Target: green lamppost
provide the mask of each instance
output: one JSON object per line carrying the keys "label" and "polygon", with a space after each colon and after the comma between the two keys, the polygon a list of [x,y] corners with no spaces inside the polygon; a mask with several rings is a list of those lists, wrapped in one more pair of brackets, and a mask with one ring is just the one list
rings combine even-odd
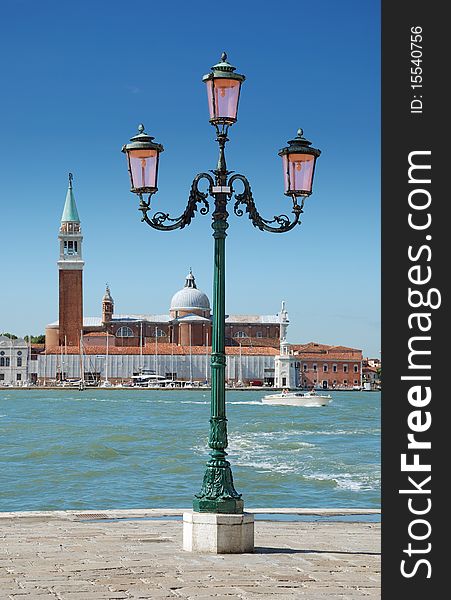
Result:
{"label": "green lamppost", "polygon": [[[156,193],[159,157],[164,147],[154,141],[153,137],[145,133],[143,125],[139,125],[139,132],[121,150],[126,154],[131,182],[131,191],[140,197],[139,209],[142,213],[142,220],[154,229],[168,231],[183,228],[190,224],[200,203],[200,213],[204,215],[210,211],[207,199],[210,195],[214,200],[212,223],[214,241],[214,271],[211,373],[211,409],[209,443],[211,451],[200,492],[194,496],[193,506],[194,512],[242,514],[244,504],[240,494],[235,491],[230,463],[226,460],[228,443],[225,398],[225,240],[227,235],[228,219],[227,205],[234,195],[235,201],[233,208],[235,214],[242,217],[245,211],[256,228],[274,233],[283,233],[291,230],[299,223],[305,200],[311,193],[316,159],[322,153],[303,137],[303,131],[299,129],[296,137],[288,142],[288,146],[279,151],[283,164],[285,194],[292,199],[292,219],[283,214],[268,220],[261,217],[254,202],[249,182],[245,176],[227,170],[225,151],[229,127],[236,122],[241,85],[246,77],[235,72],[235,68],[227,60],[227,55],[223,53],[220,60],[202,80],[206,83],[211,124],[215,127],[220,152],[216,168],[212,171],[199,173],[193,180],[186,209],[179,218],[171,218],[168,213],[158,212],[149,217],[152,195]],[[200,180],[206,180],[208,188],[205,193],[199,189]],[[237,194],[234,187],[238,181],[242,184],[243,191]]]}

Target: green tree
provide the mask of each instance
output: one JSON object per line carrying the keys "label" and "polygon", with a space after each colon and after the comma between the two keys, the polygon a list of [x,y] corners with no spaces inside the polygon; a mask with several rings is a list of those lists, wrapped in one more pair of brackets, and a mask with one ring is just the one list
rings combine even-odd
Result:
{"label": "green tree", "polygon": [[[31,338],[31,343],[40,344],[45,343],[45,335],[43,334],[39,334],[41,335],[34,336],[30,336]],[[29,337],[27,334],[25,337],[24,335],[24,340],[28,342],[29,341]]]}
{"label": "green tree", "polygon": [[19,338],[15,335],[8,332],[2,332],[4,333],[0,333],[1,336],[9,337],[7,338],[14,340]]}

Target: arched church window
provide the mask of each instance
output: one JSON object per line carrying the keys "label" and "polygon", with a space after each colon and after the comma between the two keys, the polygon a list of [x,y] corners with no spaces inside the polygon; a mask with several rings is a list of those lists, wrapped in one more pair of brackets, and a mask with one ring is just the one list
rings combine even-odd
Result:
{"label": "arched church window", "polygon": [[248,337],[246,333],[242,331],[239,331],[234,334],[235,339],[236,338],[246,338]]}
{"label": "arched church window", "polygon": [[116,337],[134,337],[133,330],[129,327],[125,326],[123,326],[119,328],[116,333]]}
{"label": "arched church window", "polygon": [[154,331],[154,336],[157,337],[162,337],[166,336],[166,334],[162,329],[156,328]]}

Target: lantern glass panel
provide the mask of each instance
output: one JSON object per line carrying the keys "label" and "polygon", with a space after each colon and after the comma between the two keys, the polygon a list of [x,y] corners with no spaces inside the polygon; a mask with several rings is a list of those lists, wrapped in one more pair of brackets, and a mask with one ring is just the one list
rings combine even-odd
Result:
{"label": "lantern glass panel", "polygon": [[233,122],[236,120],[238,107],[239,96],[241,81],[236,79],[218,78],[212,78],[206,82],[209,108],[211,120],[216,119],[220,119],[226,121],[229,119]]}
{"label": "lantern glass panel", "polygon": [[284,181],[285,193],[294,192],[292,193],[301,192],[310,194],[312,190],[312,184],[315,161],[315,156],[311,154],[295,153],[290,154],[286,154],[282,156],[283,162]]}
{"label": "lantern glass panel", "polygon": [[132,189],[148,188],[157,188],[157,183],[156,179],[157,171],[158,153],[156,149],[147,149],[143,150],[132,150],[128,151],[130,168]]}

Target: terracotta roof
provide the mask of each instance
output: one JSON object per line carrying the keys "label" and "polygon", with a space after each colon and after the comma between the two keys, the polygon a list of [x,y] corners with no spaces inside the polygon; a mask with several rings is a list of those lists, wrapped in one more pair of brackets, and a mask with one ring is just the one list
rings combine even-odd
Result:
{"label": "terracotta roof", "polygon": [[[190,353],[194,355],[203,355],[211,353],[211,347],[197,346],[192,346],[190,351],[190,346],[182,346],[172,345],[168,343],[159,343],[157,349],[159,355],[189,355]],[[242,347],[241,352],[242,355],[276,355],[279,353],[277,349],[266,347]],[[109,355],[135,355],[140,354],[140,348],[136,346],[133,347],[127,346],[121,347],[109,347]],[[106,346],[85,346],[84,353],[89,355],[96,354],[104,355],[106,352]],[[155,344],[151,344],[143,347],[142,352],[146,355],[153,355],[155,352]],[[226,347],[226,354],[233,355],[240,355],[240,349],[238,345],[237,347]],[[61,354],[61,348],[57,347],[49,347],[46,352],[47,355],[56,354]],[[67,347],[67,354],[79,354],[79,349],[76,347]]]}
{"label": "terracotta roof", "polygon": [[325,362],[342,361],[351,361],[361,362],[361,356],[357,353],[337,353],[317,354],[313,354],[298,352],[293,355],[297,357],[301,360],[317,360]]}
{"label": "terracotta roof", "polygon": [[305,344],[290,344],[290,348],[296,356],[303,357],[306,359],[319,359],[331,361],[332,360],[362,360],[363,355],[361,350],[340,345],[336,346],[321,344],[314,342],[310,342]]}
{"label": "terracotta roof", "polygon": [[89,333],[84,333],[83,337],[107,337],[105,336],[111,337],[115,337],[114,335],[106,332],[87,332]]}
{"label": "terracotta roof", "polygon": [[309,360],[327,362],[339,361],[350,362],[360,362],[361,358],[358,354],[340,353],[335,353],[319,355],[314,355],[303,353],[295,353],[294,356],[299,358],[299,360]]}

